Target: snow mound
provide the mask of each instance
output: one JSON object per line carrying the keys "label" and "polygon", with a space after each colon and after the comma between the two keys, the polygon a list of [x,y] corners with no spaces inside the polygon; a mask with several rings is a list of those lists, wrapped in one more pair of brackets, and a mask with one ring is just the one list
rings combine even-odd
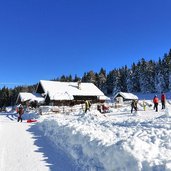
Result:
{"label": "snow mound", "polygon": [[[87,113],[79,112],[81,113],[70,113],[70,115],[61,114],[48,116],[42,116],[42,121],[37,124],[38,128],[59,148],[66,152],[70,157],[74,159],[82,170],[114,171],[121,171],[125,170],[138,171],[148,171],[155,170],[166,171],[171,171],[171,118],[161,116],[166,113],[157,113],[154,111],[138,111],[138,114],[134,115],[130,114],[130,109],[125,109],[112,110],[116,113],[102,114],[95,110]],[[170,115],[170,110],[168,109]]]}
{"label": "snow mound", "polygon": [[165,110],[165,116],[167,117],[171,117],[171,112],[167,107]]}

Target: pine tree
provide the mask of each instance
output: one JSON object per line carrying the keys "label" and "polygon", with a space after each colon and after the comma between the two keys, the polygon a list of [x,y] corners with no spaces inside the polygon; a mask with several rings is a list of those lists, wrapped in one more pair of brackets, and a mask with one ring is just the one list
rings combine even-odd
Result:
{"label": "pine tree", "polygon": [[168,63],[169,77],[169,85],[168,88],[170,92],[171,90],[171,48],[168,55]]}
{"label": "pine tree", "polygon": [[115,94],[119,91],[121,91],[121,78],[120,80],[121,76],[119,70],[116,69],[112,71],[112,73],[111,71],[107,77],[107,83],[106,81],[108,89],[107,90],[108,94]]}
{"label": "pine tree", "polygon": [[96,76],[96,80],[98,88],[104,92],[107,93],[106,82],[107,79],[106,72],[102,67],[100,71]]}
{"label": "pine tree", "polygon": [[128,69],[126,65],[124,68],[123,66],[120,70],[119,68],[119,83],[120,85],[119,86],[121,91],[126,92],[127,92],[127,83],[126,85],[127,81],[128,73]]}
{"label": "pine tree", "polygon": [[166,87],[165,80],[164,81],[163,67],[161,59],[158,60],[160,61],[156,64],[155,71],[155,88],[156,92],[160,92],[165,91]]}
{"label": "pine tree", "polygon": [[5,107],[10,105],[10,96],[9,89],[8,88],[4,86],[1,91],[0,94],[0,102],[1,100],[0,105],[1,109],[3,107]]}
{"label": "pine tree", "polygon": [[144,58],[142,58],[140,63],[139,66],[139,77],[140,87],[140,91],[144,93],[153,92],[155,87],[154,82],[154,74],[155,76],[154,71],[155,65],[151,59],[149,62],[147,60],[146,62]]}
{"label": "pine tree", "polygon": [[114,95],[119,92],[121,91],[121,75],[118,69],[113,76],[114,81],[113,79],[114,83],[112,94]]}
{"label": "pine tree", "polygon": [[88,72],[87,75],[87,82],[88,82],[96,84],[96,75],[92,70]]}
{"label": "pine tree", "polygon": [[115,73],[114,75],[115,71],[116,70],[112,70],[112,72],[111,70],[107,76],[106,84],[107,86],[107,94],[112,94],[113,93],[113,89],[115,80],[114,76],[115,78]]}
{"label": "pine tree", "polygon": [[133,86],[132,88],[132,92],[140,92],[140,88],[139,75],[139,65],[135,65],[135,63],[133,63],[132,68],[132,76],[131,74],[132,79],[131,77]]}
{"label": "pine tree", "polygon": [[60,78],[61,83],[62,82],[65,82],[66,80],[66,76],[64,75],[63,74]]}
{"label": "pine tree", "polygon": [[87,73],[85,72],[83,76],[81,81],[84,82],[88,82]]}
{"label": "pine tree", "polygon": [[169,59],[170,60],[168,55],[166,54],[165,54],[163,59],[162,62],[162,71],[164,78],[165,86],[164,91],[168,91],[169,87],[169,61],[170,63]]}
{"label": "pine tree", "polygon": [[133,75],[132,77],[133,73],[131,69],[129,69],[127,73],[127,77],[126,81],[127,89],[128,92],[134,92],[134,88],[133,77],[132,79]]}
{"label": "pine tree", "polygon": [[82,79],[76,75],[75,76],[73,80],[75,82],[77,82]]}

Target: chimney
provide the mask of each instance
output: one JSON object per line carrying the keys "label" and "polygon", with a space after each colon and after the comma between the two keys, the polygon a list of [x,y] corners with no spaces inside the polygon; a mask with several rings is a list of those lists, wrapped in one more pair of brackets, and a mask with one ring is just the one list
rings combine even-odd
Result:
{"label": "chimney", "polygon": [[78,89],[81,89],[81,80],[79,80],[78,83]]}

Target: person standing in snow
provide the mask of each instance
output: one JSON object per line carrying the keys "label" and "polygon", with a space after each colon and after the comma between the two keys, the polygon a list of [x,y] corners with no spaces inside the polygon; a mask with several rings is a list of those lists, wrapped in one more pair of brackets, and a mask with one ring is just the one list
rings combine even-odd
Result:
{"label": "person standing in snow", "polygon": [[98,104],[97,106],[97,110],[101,113],[102,113],[102,105]]}
{"label": "person standing in snow", "polygon": [[166,97],[166,95],[162,92],[161,98],[162,108],[163,109],[165,109]]}
{"label": "person standing in snow", "polygon": [[86,113],[88,109],[90,111],[91,104],[90,101],[86,100],[85,103],[85,113]]}
{"label": "person standing in snow", "polygon": [[19,116],[18,117],[18,122],[21,121],[22,123],[22,116],[24,113],[24,109],[22,105],[20,104],[18,108],[17,112]]}
{"label": "person standing in snow", "polygon": [[143,108],[145,112],[146,108],[146,104],[147,105],[144,99],[143,101]]}
{"label": "person standing in snow", "polygon": [[137,111],[137,105],[138,101],[136,100],[132,100],[131,105],[131,112],[132,114],[133,110]]}
{"label": "person standing in snow", "polygon": [[154,107],[154,111],[155,109],[157,113],[158,111],[158,106],[159,100],[156,94],[153,99]]}

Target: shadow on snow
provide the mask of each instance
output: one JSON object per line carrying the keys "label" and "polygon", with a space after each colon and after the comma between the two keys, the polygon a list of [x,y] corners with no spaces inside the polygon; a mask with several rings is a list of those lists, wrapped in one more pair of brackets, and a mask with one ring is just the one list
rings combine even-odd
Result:
{"label": "shadow on snow", "polygon": [[50,171],[77,171],[81,169],[72,161],[72,160],[66,153],[59,149],[57,149],[55,145],[46,138],[43,134],[36,126],[37,125],[32,125],[27,131],[31,132],[34,136],[33,138],[35,139],[34,143],[38,148],[38,150],[36,152],[42,153],[45,161],[46,161],[47,165],[50,169]]}
{"label": "shadow on snow", "polygon": [[12,121],[16,120],[17,118],[17,114],[7,113],[1,113],[0,116],[5,116]]}

